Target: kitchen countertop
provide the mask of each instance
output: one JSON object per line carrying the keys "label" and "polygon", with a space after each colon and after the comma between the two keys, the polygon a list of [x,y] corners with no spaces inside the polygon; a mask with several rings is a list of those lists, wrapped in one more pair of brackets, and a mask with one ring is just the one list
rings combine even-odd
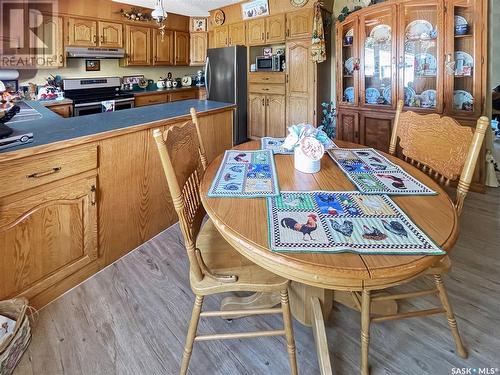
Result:
{"label": "kitchen countertop", "polygon": [[159,93],[168,93],[184,91],[203,89],[205,89],[205,86],[200,87],[196,86],[192,86],[175,88],[166,88],[160,89],[156,87],[156,84],[148,86],[149,87],[145,89],[135,88],[131,91],[128,91],[136,96],[141,95],[145,95]]}
{"label": "kitchen countertop", "polygon": [[0,150],[0,161],[4,159],[3,155],[16,151],[50,145],[55,143],[72,141],[78,139],[128,128],[144,124],[172,119],[189,115],[191,106],[195,108],[198,113],[234,107],[235,104],[193,99],[133,108],[109,113],[101,113],[78,117],[64,118],[51,111],[38,101],[26,101],[29,105],[41,114],[42,118],[37,120],[13,123],[11,127],[14,131],[13,135],[27,133],[33,133],[33,142],[5,149]]}

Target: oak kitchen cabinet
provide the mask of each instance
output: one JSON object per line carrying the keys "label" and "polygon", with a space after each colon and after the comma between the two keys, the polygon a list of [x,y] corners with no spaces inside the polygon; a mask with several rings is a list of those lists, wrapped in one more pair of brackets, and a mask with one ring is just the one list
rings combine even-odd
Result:
{"label": "oak kitchen cabinet", "polygon": [[228,25],[228,46],[239,45],[245,45],[246,43],[246,22],[239,22],[234,24]]}
{"label": "oak kitchen cabinet", "polygon": [[123,45],[123,24],[115,22],[99,21],[84,19],[70,17],[68,20],[68,36],[67,40],[69,46],[83,46],[90,47],[97,46],[109,48],[121,48]]}
{"label": "oak kitchen cabinet", "polygon": [[271,137],[285,137],[286,135],[285,116],[286,98],[284,94],[273,94],[255,93],[260,89],[252,89],[253,92],[249,93],[248,103],[249,129],[249,137],[253,138],[258,137],[270,136]]}
{"label": "oak kitchen cabinet", "polygon": [[124,66],[143,66],[151,64],[151,29],[148,27],[125,25],[125,43],[126,55],[123,60]]}
{"label": "oak kitchen cabinet", "polygon": [[163,37],[161,35],[159,29],[153,29],[153,59],[152,64],[156,66],[170,66],[174,65],[174,32],[170,30],[165,30]]}
{"label": "oak kitchen cabinet", "polygon": [[214,47],[217,48],[224,47],[228,46],[229,38],[229,29],[227,25],[223,25],[225,26],[216,27],[214,30]]}
{"label": "oak kitchen cabinet", "polygon": [[285,42],[285,29],[286,31],[285,13],[248,21],[247,32],[247,45],[258,45]]}
{"label": "oak kitchen cabinet", "polygon": [[[36,55],[43,58],[41,59],[37,58],[37,68],[45,68],[43,67],[51,68],[64,66],[65,56],[64,57],[63,25],[63,21],[62,17],[54,16],[48,17],[42,15],[40,20],[38,23],[40,26],[32,31],[38,37],[37,44],[35,47]],[[44,64],[40,64],[41,61]]]}
{"label": "oak kitchen cabinet", "polygon": [[202,65],[206,62],[208,43],[208,33],[204,32],[194,32],[190,34],[190,65],[194,66],[198,65]]}
{"label": "oak kitchen cabinet", "polygon": [[175,60],[175,65],[183,66],[184,65],[189,65],[190,53],[189,42],[190,44],[190,36],[188,32],[174,31],[174,41],[175,57],[174,62]]}
{"label": "oak kitchen cabinet", "polygon": [[287,13],[286,18],[287,31],[286,34],[287,39],[303,38],[312,37],[313,8],[309,8],[305,9]]}

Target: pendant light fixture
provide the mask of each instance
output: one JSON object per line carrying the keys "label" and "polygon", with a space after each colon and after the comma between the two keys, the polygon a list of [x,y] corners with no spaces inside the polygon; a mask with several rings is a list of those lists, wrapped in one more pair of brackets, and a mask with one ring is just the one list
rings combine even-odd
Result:
{"label": "pendant light fixture", "polygon": [[155,0],[155,5],[153,10],[151,14],[151,17],[158,23],[161,37],[163,41],[163,39],[166,25],[164,23],[168,15],[164,8],[163,4],[163,0],[157,0],[156,2]]}

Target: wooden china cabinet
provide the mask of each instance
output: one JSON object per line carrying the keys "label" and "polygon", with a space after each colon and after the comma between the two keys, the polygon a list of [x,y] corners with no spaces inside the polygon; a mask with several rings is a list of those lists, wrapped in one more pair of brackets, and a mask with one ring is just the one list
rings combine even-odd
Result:
{"label": "wooden china cabinet", "polygon": [[[486,74],[487,5],[481,0],[389,0],[380,4],[364,8],[350,15],[342,22],[337,24],[336,49],[337,60],[336,73],[336,83],[338,118],[337,138],[367,145],[384,151],[388,150],[397,101],[403,99],[406,109],[421,113],[436,113],[453,117],[463,125],[475,126],[477,119],[485,110]],[[481,186],[484,176],[484,152],[480,159],[474,181]]]}

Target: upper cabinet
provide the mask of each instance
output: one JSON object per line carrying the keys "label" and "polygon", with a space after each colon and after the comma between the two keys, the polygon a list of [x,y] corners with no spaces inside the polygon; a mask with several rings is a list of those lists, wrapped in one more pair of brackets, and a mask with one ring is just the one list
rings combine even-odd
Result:
{"label": "upper cabinet", "polygon": [[287,29],[286,36],[288,39],[301,38],[311,37],[312,33],[313,10],[312,8],[308,8],[292,12],[286,14],[286,25]]}
{"label": "upper cabinet", "polygon": [[191,33],[190,48],[190,65],[194,66],[195,65],[202,65],[205,63],[207,55],[208,33],[204,32],[197,32]]}
{"label": "upper cabinet", "polygon": [[228,46],[229,38],[228,34],[229,32],[228,27],[226,24],[225,26],[221,26],[214,29],[214,46],[215,48],[224,47]]}
{"label": "upper cabinet", "polygon": [[174,34],[175,61],[175,65],[189,65],[190,51],[189,45],[190,41],[190,36],[188,32],[183,32],[175,31]]}
{"label": "upper cabinet", "polygon": [[83,19],[73,18],[68,18],[68,45],[73,46],[97,46],[97,21]]}
{"label": "upper cabinet", "polygon": [[174,32],[169,30],[165,30],[163,37],[158,29],[153,29],[153,60],[152,64],[156,66],[164,65],[169,66],[174,65]]}
{"label": "upper cabinet", "polygon": [[244,22],[237,22],[239,23],[232,24],[228,26],[229,32],[229,36],[228,45],[232,46],[233,45],[245,45],[246,43],[246,23]]}
{"label": "upper cabinet", "polygon": [[[42,57],[42,59],[37,58],[38,68],[51,68],[64,66],[63,31],[63,21],[61,17],[54,16],[52,17],[41,17],[40,21],[36,24],[39,24],[39,27],[33,30],[33,40],[31,44],[35,46],[36,54],[37,57]],[[43,61],[43,64],[38,63]]]}
{"label": "upper cabinet", "polygon": [[123,45],[123,27],[121,23],[108,22],[98,21],[99,46],[103,47],[116,48],[121,48]]}
{"label": "upper cabinet", "polygon": [[126,25],[125,27],[126,55],[124,61],[124,65],[129,66],[143,66],[151,64],[151,28],[145,27]]}
{"label": "upper cabinet", "polygon": [[286,31],[286,27],[285,14],[277,14],[279,15],[271,16],[266,18],[266,43],[277,43],[284,42],[285,38]]}
{"label": "upper cabinet", "polygon": [[256,45],[265,44],[265,18],[256,18],[258,19],[251,20],[247,22],[247,45]]}

